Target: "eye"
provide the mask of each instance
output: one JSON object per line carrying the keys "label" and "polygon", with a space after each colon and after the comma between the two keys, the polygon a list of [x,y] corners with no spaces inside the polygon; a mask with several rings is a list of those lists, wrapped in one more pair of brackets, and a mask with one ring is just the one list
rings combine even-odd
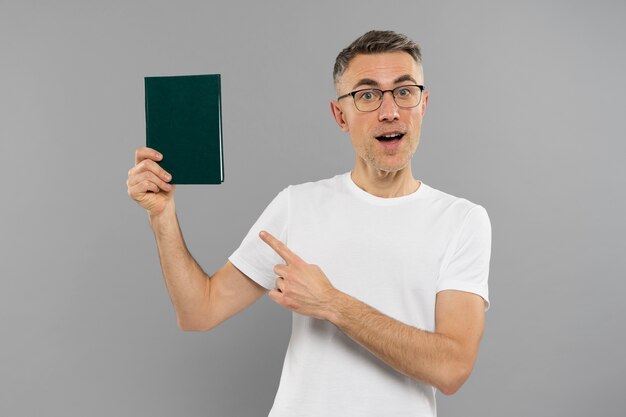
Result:
{"label": "eye", "polygon": [[403,98],[410,97],[412,94],[412,90],[408,87],[400,87],[396,92],[396,96],[399,97]]}
{"label": "eye", "polygon": [[361,91],[356,95],[356,99],[360,101],[367,102],[372,102],[378,100],[379,94],[374,90],[363,90],[365,91]]}

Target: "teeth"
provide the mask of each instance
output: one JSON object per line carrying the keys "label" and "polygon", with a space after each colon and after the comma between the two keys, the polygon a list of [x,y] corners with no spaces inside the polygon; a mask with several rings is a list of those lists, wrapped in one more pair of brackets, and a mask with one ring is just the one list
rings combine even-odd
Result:
{"label": "teeth", "polygon": [[388,138],[397,137],[401,135],[399,134],[389,134],[388,135],[384,135],[382,136]]}

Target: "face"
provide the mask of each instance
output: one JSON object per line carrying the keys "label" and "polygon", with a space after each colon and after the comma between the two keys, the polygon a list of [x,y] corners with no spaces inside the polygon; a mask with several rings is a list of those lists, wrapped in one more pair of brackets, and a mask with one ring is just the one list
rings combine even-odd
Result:
{"label": "face", "polygon": [[[424,91],[419,105],[412,108],[399,108],[390,93],[385,93],[380,108],[370,112],[362,112],[357,109],[351,96],[331,101],[331,109],[336,121],[342,130],[349,133],[356,155],[357,169],[362,168],[385,172],[396,172],[410,167],[410,162],[419,142],[422,120],[428,100],[428,92]],[[367,88],[376,88],[382,90],[390,90],[401,85],[423,84],[423,76],[421,67],[408,53],[402,52],[380,53],[382,54],[357,55],[349,64],[347,69],[339,79],[336,86],[338,97],[355,90]],[[401,138],[392,140],[383,137],[400,134]]]}

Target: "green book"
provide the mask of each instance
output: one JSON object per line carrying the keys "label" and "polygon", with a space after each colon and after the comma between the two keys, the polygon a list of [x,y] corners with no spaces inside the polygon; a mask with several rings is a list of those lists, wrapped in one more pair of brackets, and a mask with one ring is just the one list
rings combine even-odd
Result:
{"label": "green book", "polygon": [[163,159],[159,162],[160,166],[172,175],[171,184],[221,184],[224,179],[221,112],[221,83],[219,74],[206,75],[169,76],[159,77],[145,77],[146,146],[155,149],[163,155]]}

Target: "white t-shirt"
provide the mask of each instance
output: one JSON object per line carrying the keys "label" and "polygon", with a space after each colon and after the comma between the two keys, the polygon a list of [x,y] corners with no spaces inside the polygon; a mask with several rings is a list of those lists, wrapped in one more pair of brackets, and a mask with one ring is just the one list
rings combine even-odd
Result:
{"label": "white t-shirt", "polygon": [[[284,261],[258,237],[259,230],[267,230],[282,241],[306,262],[320,266],[334,287],[402,322],[423,330],[435,331],[435,301],[437,292],[448,289],[460,290],[481,295],[488,309],[488,277],[491,243],[491,227],[487,213],[483,207],[434,189],[422,183],[415,193],[397,198],[378,198],[359,188],[347,173],[330,179],[288,187],[279,193],[262,214],[229,260],[246,275],[267,289],[275,288],[274,266]],[[385,364],[351,339],[329,322],[293,313],[292,332],[284,363],[279,388],[269,417],[436,416],[435,388],[405,376]]]}

